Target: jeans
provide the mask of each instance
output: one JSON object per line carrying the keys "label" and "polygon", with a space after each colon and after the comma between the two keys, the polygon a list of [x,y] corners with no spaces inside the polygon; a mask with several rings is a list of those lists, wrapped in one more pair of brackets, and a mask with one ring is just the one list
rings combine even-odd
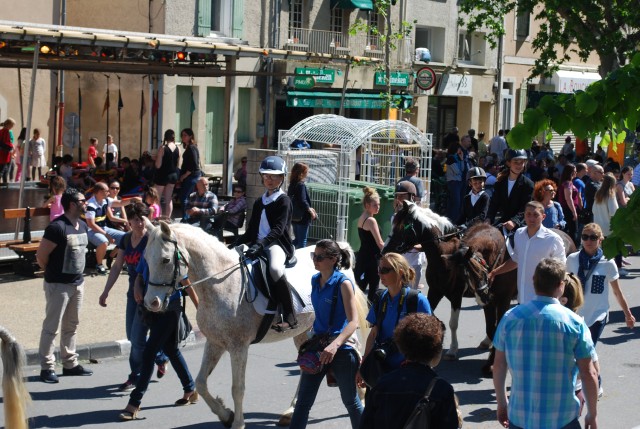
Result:
{"label": "jeans", "polygon": [[[128,377],[129,381],[135,383],[137,380],[141,371],[144,350],[147,340],[147,333],[149,329],[144,322],[142,312],[142,310],[135,301],[133,297],[127,297],[126,316],[126,335],[131,344],[130,357],[129,355],[130,374]],[[161,349],[156,355],[155,360],[155,364],[160,365],[164,364],[168,359]]]}
{"label": "jeans", "polygon": [[188,204],[190,194],[194,191],[196,182],[198,181],[201,176],[201,171],[195,171],[182,182],[179,193],[179,200],[182,205],[182,210],[183,212],[182,219],[187,220],[189,216],[186,212],[187,202]]}
{"label": "jeans", "polygon": [[[359,361],[354,349],[339,349],[335,355],[330,367],[333,371],[338,385],[342,401],[347,409],[350,418],[352,429],[359,428],[363,407],[357,394],[355,382],[355,375],[359,368]],[[318,374],[313,375],[302,372],[300,381],[298,398],[290,425],[290,429],[301,429],[306,427],[309,416],[309,412],[316,398],[319,387],[327,372],[327,366]]]}
{"label": "jeans", "polygon": [[136,387],[131,394],[129,404],[134,407],[139,407],[143,396],[148,388],[154,368],[156,355],[161,349],[167,355],[180,381],[185,392],[190,392],[195,390],[195,384],[184,359],[181,353],[176,340],[179,311],[168,311],[163,313],[154,314],[152,320],[150,328],[150,335],[144,348],[142,364],[139,380],[137,382]]}
{"label": "jeans", "polygon": [[295,237],[293,243],[296,249],[302,248],[306,247],[309,228],[310,227],[309,223],[305,224],[292,223],[292,226]]}
{"label": "jeans", "polygon": [[595,346],[601,335],[604,329],[604,328],[608,321],[608,314],[603,320],[595,322],[595,323],[590,326],[589,327],[589,328],[594,346]]}
{"label": "jeans", "polygon": [[[560,428],[561,429],[581,429],[581,426],[579,422],[578,417],[567,424]],[[512,423],[509,424],[509,429],[524,429],[518,426],[517,426]]]}

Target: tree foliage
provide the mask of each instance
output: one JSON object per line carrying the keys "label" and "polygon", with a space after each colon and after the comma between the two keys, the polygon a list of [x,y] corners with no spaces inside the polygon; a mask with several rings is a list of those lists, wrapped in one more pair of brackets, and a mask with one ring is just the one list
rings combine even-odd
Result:
{"label": "tree foliage", "polygon": [[[528,149],[536,135],[554,130],[561,135],[570,130],[579,138],[588,137],[592,140],[597,134],[602,137],[601,146],[611,146],[615,152],[617,145],[624,141],[628,130],[635,130],[640,121],[640,53],[636,53],[630,63],[611,73],[605,78],[588,86],[584,91],[579,91],[573,94],[561,94],[544,96],[537,107],[527,109],[524,113],[523,122],[516,125],[506,137],[510,147]],[[626,254],[625,243],[630,244],[636,250],[640,250],[640,192],[635,192],[627,207],[618,209],[611,222],[613,232],[604,242],[604,249],[606,257],[613,257],[619,252]]]}
{"label": "tree foliage", "polygon": [[459,0],[460,11],[468,17],[460,19],[460,24],[467,27],[469,31],[476,31],[486,28],[490,31],[486,38],[494,49],[500,37],[505,35],[504,19],[512,10],[516,14],[531,14],[539,24],[539,30],[532,42],[534,50],[538,55],[531,76],[550,76],[560,63],[569,60],[569,54],[574,51],[584,62],[592,52],[596,52],[600,59],[600,73],[602,77],[624,65],[640,44],[640,5],[637,0]]}

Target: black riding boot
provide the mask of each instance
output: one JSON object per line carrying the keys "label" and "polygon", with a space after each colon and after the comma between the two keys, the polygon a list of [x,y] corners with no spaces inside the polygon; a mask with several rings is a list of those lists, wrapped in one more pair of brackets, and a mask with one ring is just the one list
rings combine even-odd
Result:
{"label": "black riding boot", "polygon": [[282,307],[282,323],[275,324],[272,328],[280,332],[289,329],[293,329],[298,325],[293,307],[293,302],[286,278],[286,276],[282,276],[281,278],[273,283],[273,288],[272,292],[275,299]]}

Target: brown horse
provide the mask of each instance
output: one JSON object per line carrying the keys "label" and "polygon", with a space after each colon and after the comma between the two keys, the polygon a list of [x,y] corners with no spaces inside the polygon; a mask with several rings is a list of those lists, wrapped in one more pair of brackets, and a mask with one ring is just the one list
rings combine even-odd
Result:
{"label": "brown horse", "polygon": [[[464,234],[456,229],[451,222],[427,209],[423,209],[411,203],[405,203],[404,207],[395,215],[392,233],[382,253],[391,251],[403,253],[419,243],[427,256],[428,266],[425,277],[429,286],[428,297],[432,310],[436,308],[442,298],[446,297],[451,302],[451,317],[449,323],[452,338],[450,347],[444,358],[456,359],[458,350],[457,332],[460,309],[463,296],[470,297],[475,295],[477,301],[484,309],[487,338],[480,344],[480,348],[488,348],[491,344],[497,325],[517,294],[517,271],[512,271],[496,277],[489,289],[487,279],[487,273],[508,259],[509,255],[506,249],[504,236],[497,228],[480,222],[468,229]],[[553,230],[562,237],[568,253],[576,250],[572,240],[565,234],[558,230]],[[488,362],[482,367],[485,374],[490,374],[493,357],[491,352]]]}

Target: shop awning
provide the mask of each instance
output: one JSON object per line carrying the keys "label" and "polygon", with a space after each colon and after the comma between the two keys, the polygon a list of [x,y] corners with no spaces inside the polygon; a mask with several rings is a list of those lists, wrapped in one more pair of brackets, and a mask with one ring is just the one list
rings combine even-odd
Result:
{"label": "shop awning", "polygon": [[[342,93],[324,92],[289,91],[287,94],[287,107],[313,108],[340,108],[340,105],[342,97]],[[344,107],[348,109],[386,109],[385,101],[380,93],[345,93]],[[407,109],[411,107],[413,103],[413,97],[408,94],[395,94],[392,99],[399,104],[399,108],[403,109]]]}
{"label": "shop awning", "polygon": [[552,76],[551,80],[554,85],[554,91],[562,93],[572,93],[579,90],[583,90],[592,83],[601,80],[601,76],[597,73],[591,72],[585,72],[565,70],[558,70]]}
{"label": "shop awning", "polygon": [[337,8],[344,9],[359,9],[369,11],[373,10],[373,0],[331,0],[330,5],[331,9]]}

